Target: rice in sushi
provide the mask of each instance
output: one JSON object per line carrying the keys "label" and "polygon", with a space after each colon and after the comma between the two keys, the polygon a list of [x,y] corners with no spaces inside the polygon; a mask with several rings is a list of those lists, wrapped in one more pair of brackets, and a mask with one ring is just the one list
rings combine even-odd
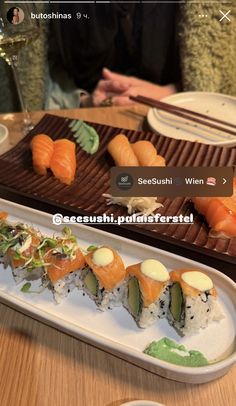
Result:
{"label": "rice in sushi", "polygon": [[205,328],[213,321],[219,321],[224,317],[220,310],[217,299],[217,293],[212,281],[206,274],[198,270],[192,269],[180,269],[170,273],[170,279],[171,283],[170,290],[170,303],[167,317],[170,324],[182,335],[191,334]]}

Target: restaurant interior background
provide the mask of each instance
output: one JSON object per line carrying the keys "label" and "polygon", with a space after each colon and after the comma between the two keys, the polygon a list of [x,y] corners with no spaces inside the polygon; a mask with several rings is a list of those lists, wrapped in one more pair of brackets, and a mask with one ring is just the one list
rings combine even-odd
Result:
{"label": "restaurant interior background", "polygon": [[2,1],[0,5],[0,325],[0,389],[1,405],[27,405],[144,406],[199,406],[203,404],[233,406],[235,402],[236,320],[236,179],[234,175],[236,162],[236,1],[181,1],[73,2],[67,1]]}

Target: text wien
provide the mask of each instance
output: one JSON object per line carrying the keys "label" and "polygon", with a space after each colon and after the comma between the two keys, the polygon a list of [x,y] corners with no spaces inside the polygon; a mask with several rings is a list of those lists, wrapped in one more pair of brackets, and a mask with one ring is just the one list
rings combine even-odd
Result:
{"label": "text wien", "polygon": [[199,185],[204,184],[204,180],[202,179],[189,178],[185,178],[185,183],[188,184],[195,184]]}

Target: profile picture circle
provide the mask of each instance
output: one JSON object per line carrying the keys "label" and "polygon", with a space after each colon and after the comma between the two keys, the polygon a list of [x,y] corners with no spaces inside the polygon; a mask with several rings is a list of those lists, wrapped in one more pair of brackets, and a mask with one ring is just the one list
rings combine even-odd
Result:
{"label": "profile picture circle", "polygon": [[120,173],[116,178],[116,183],[117,187],[121,190],[128,190],[132,188],[133,186],[134,181],[132,176],[130,174],[126,173]]}
{"label": "profile picture circle", "polygon": [[7,13],[7,19],[11,24],[16,25],[21,23],[24,19],[24,13],[22,9],[18,7],[13,7],[9,9]]}

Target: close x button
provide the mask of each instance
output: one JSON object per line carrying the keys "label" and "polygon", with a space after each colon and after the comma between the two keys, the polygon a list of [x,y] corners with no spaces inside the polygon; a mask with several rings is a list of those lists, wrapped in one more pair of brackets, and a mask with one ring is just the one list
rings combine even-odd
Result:
{"label": "close x button", "polygon": [[229,15],[231,12],[231,10],[229,10],[226,12],[225,12],[221,10],[219,10],[220,16],[219,21],[221,22],[225,20],[231,22],[231,20],[229,16]]}

